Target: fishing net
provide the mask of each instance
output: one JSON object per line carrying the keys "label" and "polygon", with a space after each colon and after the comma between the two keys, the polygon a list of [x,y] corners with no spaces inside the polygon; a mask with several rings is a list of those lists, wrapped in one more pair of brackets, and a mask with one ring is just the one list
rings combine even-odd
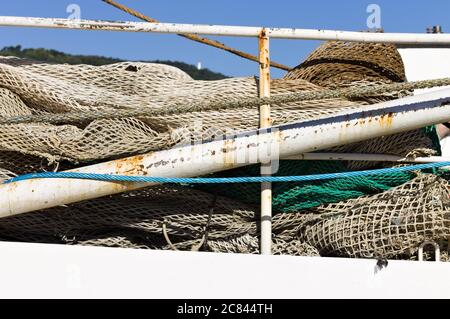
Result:
{"label": "fishing net", "polygon": [[396,258],[416,255],[419,245],[426,241],[433,241],[438,243],[447,242],[450,235],[450,203],[449,199],[450,191],[448,181],[435,175],[427,174],[420,174],[419,176],[400,186],[379,194],[321,206],[309,212],[316,216],[299,228],[299,234],[301,239],[319,249],[322,254],[329,255],[350,257],[387,258]]}
{"label": "fishing net", "polygon": [[[227,103],[258,96],[258,79],[252,77],[205,81],[194,80],[178,69],[160,64],[129,62],[100,66],[51,64],[9,57],[0,57],[0,115],[2,119],[25,116],[51,117],[56,114],[81,114],[85,112],[97,114],[98,118],[87,120],[81,116],[56,125],[44,121],[16,124],[0,124],[0,180],[31,172],[63,170],[116,158],[158,150],[258,128],[259,112],[253,105],[227,109]],[[257,253],[259,249],[259,184],[236,184],[235,185],[181,186],[165,185],[0,219],[0,238],[7,240],[116,247],[185,250],[202,250],[218,252]],[[273,249],[275,254],[308,255],[329,255],[353,257],[374,257],[411,258],[418,243],[425,239],[437,240],[445,234],[446,223],[439,224],[443,230],[428,236],[431,225],[424,214],[440,217],[445,211],[445,205],[433,205],[435,189],[444,186],[446,181],[406,172],[384,175],[300,183],[277,183],[273,185]],[[321,46],[303,63],[286,74],[284,78],[271,80],[271,95],[302,92],[319,92],[327,88],[370,87],[377,84],[402,82],[406,80],[400,56],[394,46],[329,42]],[[308,100],[270,105],[274,125],[319,118],[359,106],[401,97],[411,93],[405,90],[372,96]],[[377,153],[406,156],[426,156],[439,154],[434,129],[426,128],[332,148],[326,152]],[[392,166],[392,163],[315,161],[281,161],[277,175],[299,175],[336,172]],[[125,110],[175,110],[187,106],[210,103],[223,106],[203,111],[177,112],[169,114],[114,118],[103,118],[102,114]],[[410,222],[409,213],[416,222],[414,229],[407,225],[400,249],[393,233],[386,235],[385,216],[389,212]],[[215,176],[259,176],[259,167],[255,165],[215,174]],[[405,205],[381,206],[396,198]],[[415,211],[403,211],[403,207],[420,207]],[[373,231],[374,225],[381,225],[381,231]],[[352,233],[350,242],[343,234]],[[411,194],[417,185],[417,197]]]}
{"label": "fishing net", "polygon": [[[401,57],[394,45],[378,44],[370,44],[346,42],[338,42],[332,41],[324,44],[318,48],[301,64],[286,74],[285,79],[303,79],[322,87],[333,88],[344,88],[349,86],[362,85],[372,85],[406,81],[404,66]],[[375,102],[395,97],[404,92],[395,92],[393,93],[380,95],[372,97],[365,97],[359,100],[371,102]]]}
{"label": "fishing net", "polygon": [[[197,250],[201,249],[223,252],[227,250],[244,253],[255,253],[259,250],[256,211],[254,207],[227,198],[196,190],[175,186],[166,185],[83,202],[63,207],[54,208],[43,211],[8,217],[1,220],[0,229],[3,238],[13,238],[17,240],[36,242],[76,244],[117,247],[149,248],[156,249],[189,249],[200,244]],[[285,234],[275,238],[275,253],[292,252],[296,255],[305,255],[309,252],[319,253],[313,247],[300,241],[292,234],[288,238]],[[275,217],[274,232],[282,231],[283,219],[292,217],[281,214]]]}
{"label": "fishing net", "polygon": [[[254,78],[236,78],[213,81],[195,81],[179,70],[165,65],[144,63],[121,63],[100,67],[84,66],[64,66],[30,62],[15,58],[0,58],[0,86],[4,88],[0,93],[0,110],[4,110],[4,116],[88,111],[93,110],[100,113],[117,109],[167,108],[191,104],[225,102],[232,99],[247,98],[257,96],[258,80]],[[50,160],[90,161],[162,149],[191,140],[193,130],[205,140],[219,133],[236,132],[259,128],[258,108],[230,110],[223,109],[211,111],[138,118],[99,119],[88,123],[74,123],[63,125],[53,125],[44,123],[0,125],[0,147],[5,150],[46,157]],[[328,114],[353,107],[358,104],[342,99],[332,99],[273,105],[274,125],[311,118],[321,114]],[[286,81],[272,80],[272,94],[317,90],[321,88],[304,80],[299,79]]]}
{"label": "fishing net", "polygon": [[[273,197],[272,202],[273,210],[277,212],[295,212],[300,210],[315,207],[327,203],[332,203],[371,194],[376,194],[402,184],[414,177],[414,173],[405,172],[359,177],[351,177],[329,180],[310,181],[306,182],[272,183],[272,191]],[[279,171],[273,176],[284,176],[301,175],[320,174],[344,172],[349,170],[348,165],[340,161],[291,161],[280,161]],[[218,194],[239,200],[243,202],[258,205],[261,191],[259,184],[247,183],[237,187],[214,184],[206,186],[198,184],[197,188],[213,191]],[[219,177],[244,176],[258,176],[260,172],[260,166],[255,165],[244,168],[231,170],[221,173]]]}
{"label": "fishing net", "polygon": [[[41,63],[10,57],[0,57],[0,109],[2,117],[36,114],[54,114],[93,111],[100,113],[119,110],[175,108],[180,105],[224,102],[258,96],[258,78],[235,78],[213,81],[192,80],[187,74],[176,68],[159,64],[126,62],[97,67],[84,65],[71,66]],[[224,133],[232,133],[255,129],[259,126],[258,108],[244,107],[240,109],[224,109],[149,117],[131,118],[99,119],[87,123],[83,121],[61,125],[54,125],[43,123],[0,125],[0,149],[45,157],[52,161],[64,159],[74,162],[98,160],[162,149],[190,142],[194,131],[200,138],[205,140]],[[274,125],[316,118],[369,103],[339,98],[321,100],[303,101],[270,106]],[[271,95],[306,91],[318,91],[324,88],[315,84],[308,78],[297,74],[293,80],[289,74],[283,79],[271,80]],[[397,137],[387,137],[383,145],[395,144]],[[355,75],[359,81],[364,72],[352,70],[347,71]],[[423,147],[413,138],[407,146]],[[398,91],[388,98],[405,95]],[[375,140],[371,142],[377,150],[380,143]],[[336,63],[343,70],[348,66]],[[291,74],[296,74],[297,68]]]}

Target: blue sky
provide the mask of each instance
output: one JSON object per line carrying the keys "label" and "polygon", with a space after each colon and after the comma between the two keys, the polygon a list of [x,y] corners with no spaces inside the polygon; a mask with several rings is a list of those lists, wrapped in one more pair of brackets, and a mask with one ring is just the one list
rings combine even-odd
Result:
{"label": "blue sky", "polygon": [[[306,1],[296,0],[125,0],[116,0],[164,22],[261,26],[353,30],[367,30],[367,6],[373,2],[381,7],[381,24],[386,32],[425,32],[426,27],[438,24],[442,25],[444,32],[450,32],[450,24],[448,16],[450,9],[450,0],[395,0],[373,0],[369,1],[357,0],[336,1],[326,0]],[[0,47],[20,44],[24,47],[38,47],[49,48],[76,54],[91,54],[108,56],[132,60],[145,60],[162,59],[177,60],[195,64],[200,61],[203,66],[232,76],[245,76],[257,74],[258,70],[256,64],[215,49],[173,35],[161,34],[139,34],[112,32],[11,28],[0,27]],[[81,19],[132,20],[136,19],[98,0],[21,0],[7,1],[3,0],[0,9],[0,15],[68,18],[66,10],[69,4],[77,4],[81,9]],[[271,40],[271,55],[274,60],[290,66],[295,66],[305,58],[319,43],[314,41],[290,40]],[[257,40],[250,38],[230,38],[220,37],[220,41],[245,51],[256,54],[257,50]],[[273,76],[281,76],[283,72],[272,69]]]}

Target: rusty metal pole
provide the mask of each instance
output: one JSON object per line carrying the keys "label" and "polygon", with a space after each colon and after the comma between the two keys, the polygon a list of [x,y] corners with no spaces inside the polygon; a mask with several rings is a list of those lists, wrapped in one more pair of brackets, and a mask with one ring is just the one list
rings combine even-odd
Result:
{"label": "rusty metal pole", "polygon": [[[255,56],[242,51],[237,50],[233,48],[229,47],[222,43],[218,41],[203,37],[201,37],[195,34],[179,34],[179,36],[201,43],[223,50],[236,55],[243,58],[256,62],[258,62],[258,57]],[[143,14],[135,10],[120,4],[113,0],[101,0],[117,8],[142,20],[152,23],[159,23],[159,21]],[[282,64],[278,63],[274,61],[270,61],[271,66],[277,68],[287,71],[291,70],[291,68]]]}
{"label": "rusty metal pole", "polygon": [[[260,243],[261,254],[266,255],[271,255],[272,237],[272,186],[270,182],[263,182],[261,186],[261,237]],[[259,65],[260,69],[259,90],[259,97],[270,97],[270,66],[269,43],[269,36],[264,27],[259,35]],[[260,128],[266,128],[271,126],[270,105],[260,105]],[[261,164],[261,176],[269,176],[272,172],[272,166],[271,161]]]}
{"label": "rusty metal pole", "polygon": [[[80,20],[55,18],[20,17],[8,16],[0,16],[0,26],[30,27],[39,28],[74,29],[82,30],[103,31],[138,32],[172,33],[179,34],[196,34],[224,36],[257,37],[260,33],[261,27],[234,26],[187,24],[163,23],[133,22],[127,21]],[[450,34],[431,34],[397,33],[355,32],[350,31],[322,30],[282,28],[266,28],[267,32],[271,38],[284,39],[322,40],[355,42],[368,43],[393,43],[404,46],[409,45],[415,47],[450,47]]]}
{"label": "rusty metal pole", "polygon": [[[273,127],[266,132],[255,130],[230,136],[223,140],[212,140],[204,143],[184,146],[78,168],[70,172],[80,173],[167,177],[186,177],[201,176],[216,172],[267,161],[267,157],[259,150],[265,145],[273,143],[279,148],[276,154],[271,153],[274,167],[278,157],[287,158],[303,153],[311,152],[382,136],[409,131],[430,125],[450,121],[450,88],[422,94],[352,109],[324,118],[285,124]],[[59,178],[52,181],[42,178],[18,181],[0,185],[0,218],[73,203],[151,186],[156,183],[142,183]],[[242,158],[253,160],[242,161]],[[260,143],[262,139],[266,143]]]}

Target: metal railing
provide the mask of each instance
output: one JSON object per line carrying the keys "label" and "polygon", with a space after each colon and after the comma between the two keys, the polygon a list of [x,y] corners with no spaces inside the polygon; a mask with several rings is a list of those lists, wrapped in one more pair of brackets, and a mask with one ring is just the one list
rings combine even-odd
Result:
{"label": "metal railing", "polygon": [[388,43],[422,46],[426,47],[431,46],[443,46],[450,47],[450,34],[426,34],[404,33],[382,33],[308,29],[286,28],[273,28],[238,26],[214,25],[163,23],[133,22],[88,20],[81,20],[53,18],[18,17],[10,16],[0,16],[0,26],[31,27],[76,29],[102,31],[139,32],[169,33],[176,34],[193,34],[242,37],[259,37],[263,29],[268,37],[282,39],[325,40],[333,40],[355,42]]}

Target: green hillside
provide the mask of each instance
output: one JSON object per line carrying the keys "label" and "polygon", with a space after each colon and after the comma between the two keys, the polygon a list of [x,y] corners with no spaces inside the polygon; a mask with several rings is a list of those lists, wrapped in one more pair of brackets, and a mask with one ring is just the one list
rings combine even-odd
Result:
{"label": "green hillside", "polygon": [[[73,55],[54,50],[40,48],[34,49],[24,49],[20,46],[13,46],[9,47],[5,47],[0,50],[0,55],[5,56],[13,56],[30,59],[47,62],[56,63],[79,64],[86,64],[98,66],[103,65],[120,62],[123,62],[123,60],[108,57],[84,55]],[[193,78],[199,80],[212,80],[223,79],[228,77],[220,73],[214,72],[206,68],[199,70],[193,65],[177,61],[171,61],[158,60],[154,61],[144,61],[146,62],[159,63],[174,66],[186,72]]]}

